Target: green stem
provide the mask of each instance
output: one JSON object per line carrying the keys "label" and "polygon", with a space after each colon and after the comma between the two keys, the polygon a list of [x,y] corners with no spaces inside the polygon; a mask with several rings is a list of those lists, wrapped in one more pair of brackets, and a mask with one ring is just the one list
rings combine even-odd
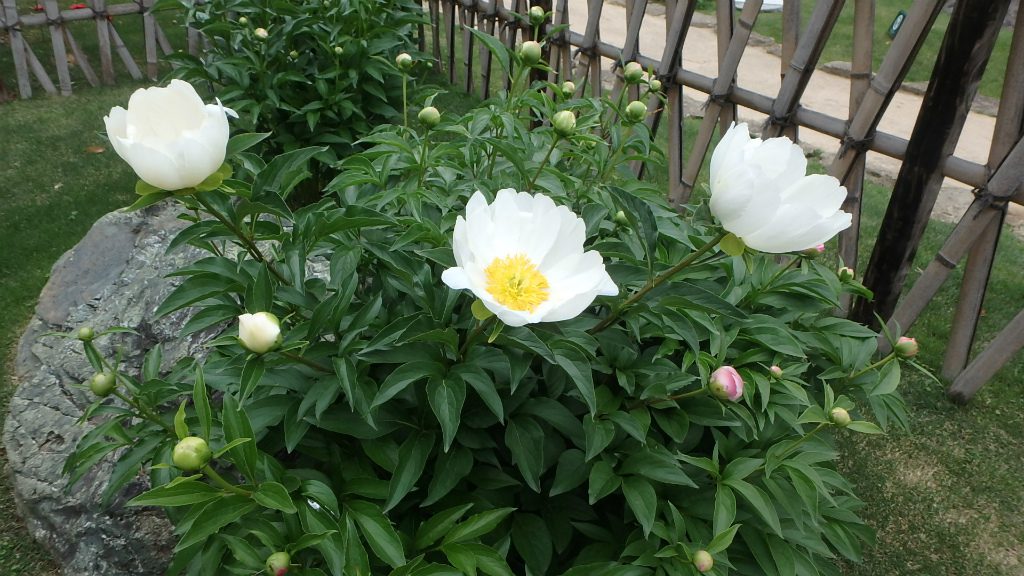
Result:
{"label": "green stem", "polygon": [[880,360],[866,367],[861,370],[851,374],[848,379],[852,381],[862,375],[872,370],[880,368],[897,357],[894,351]]}
{"label": "green stem", "polygon": [[654,399],[643,400],[633,404],[628,407],[629,411],[642,406],[649,406],[666,402],[676,401],[701,395],[707,393],[709,389],[705,386],[702,386],[701,388],[687,392]]}
{"label": "green stem", "polygon": [[420,171],[417,188],[418,189],[422,188],[425,180],[425,176],[427,169],[428,138],[426,136],[430,133],[428,128],[428,133],[422,138],[422,142],[420,158]]}
{"label": "green stem", "polygon": [[767,290],[787,271],[800,261],[800,257],[792,257],[789,261],[772,276],[765,284],[749,293],[742,298],[738,304],[745,304],[751,296],[755,294],[760,294]]}
{"label": "green stem", "polygon": [[208,465],[202,468],[202,472],[216,485],[230,492],[247,497],[252,497],[252,492],[243,489],[226,481],[221,475],[214,470],[211,466]]}
{"label": "green stem", "polygon": [[545,156],[526,189],[532,191],[536,182],[549,161],[552,154],[560,138],[556,135],[552,142],[551,146],[549,147]]}
{"label": "green stem", "polygon": [[175,433],[173,428],[164,422],[153,412],[147,408],[136,402],[119,390],[115,389],[112,394],[136,410],[137,414],[144,419],[152,422],[160,426],[167,432],[171,434]]}
{"label": "green stem", "polygon": [[255,260],[266,265],[269,271],[277,277],[283,284],[291,285],[291,282],[279,272],[273,264],[265,257],[256,244],[253,239],[221,213],[208,201],[197,193],[194,197],[211,215],[223,224],[237,237],[244,247]]}
{"label": "green stem", "polygon": [[408,75],[403,71],[402,78],[402,89],[403,111],[403,118],[404,122],[403,125],[407,130],[409,126],[408,117],[408,102],[407,95]]}
{"label": "green stem", "polygon": [[648,293],[684,269],[718,244],[728,233],[723,230],[702,247],[696,250],[672,267],[647,282],[643,287],[638,290],[603,320],[587,331],[591,334],[595,334],[604,330],[616,322],[624,311],[641,299]]}
{"label": "green stem", "polygon": [[460,362],[472,345],[492,322],[495,320],[496,316],[492,316],[482,321],[479,321],[474,329],[467,336],[458,352],[457,358]]}
{"label": "green stem", "polygon": [[333,374],[334,370],[316,362],[303,357],[303,356],[287,351],[279,351],[279,354],[293,360],[319,371]]}

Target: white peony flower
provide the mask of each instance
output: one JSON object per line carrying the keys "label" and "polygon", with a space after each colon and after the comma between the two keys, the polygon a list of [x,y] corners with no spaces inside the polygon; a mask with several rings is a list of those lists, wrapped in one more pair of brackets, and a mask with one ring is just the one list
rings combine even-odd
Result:
{"label": "white peony flower", "polygon": [[268,312],[259,312],[254,314],[243,314],[238,317],[239,323],[239,339],[242,346],[253,353],[262,354],[277,348],[282,342],[280,323],[276,316]]}
{"label": "white peony flower", "polygon": [[710,181],[710,210],[721,222],[724,229],[742,239],[747,246],[763,252],[776,253],[800,251],[823,243],[851,225],[853,216],[840,210],[847,193],[836,178],[826,175],[806,175],[807,163],[801,148],[785,137],[762,140],[750,137],[746,123],[732,126],[723,137],[712,154]]}
{"label": "white peony flower", "polygon": [[503,189],[498,192],[495,201],[489,205],[482,193],[476,192],[467,203],[465,218],[459,216],[455,225],[453,245],[457,267],[446,269],[442,276],[443,282],[453,289],[469,289],[505,324],[513,326],[570,319],[580,314],[600,295],[615,296],[619,290],[606,271],[600,252],[584,250],[585,222],[566,207],[556,205],[548,196]]}
{"label": "white peony flower", "polygon": [[218,170],[224,162],[229,134],[227,115],[237,117],[234,111],[218,104],[205,105],[191,84],[180,80],[172,80],[168,86],[139,89],[130,96],[128,108],[114,107],[104,119],[108,136],[116,153],[129,164],[140,179],[154,187],[170,191],[194,187]]}

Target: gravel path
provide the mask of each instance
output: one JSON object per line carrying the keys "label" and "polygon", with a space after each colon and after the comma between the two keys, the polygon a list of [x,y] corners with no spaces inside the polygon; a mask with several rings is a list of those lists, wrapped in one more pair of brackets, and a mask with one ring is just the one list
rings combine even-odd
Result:
{"label": "gravel path", "polygon": [[[771,95],[778,93],[781,82],[781,60],[767,45],[749,45],[739,65],[737,85]],[[820,69],[813,74],[801,102],[803,107],[843,118],[848,115],[849,81],[847,77]],[[717,45],[713,17],[697,13],[683,48],[683,66],[710,77],[716,77],[718,68]],[[981,163],[986,163],[996,118],[971,111],[959,140],[956,153],[963,158]],[[880,124],[878,129],[909,139],[920,108],[922,95],[901,90],[896,94]],[[973,199],[970,186],[947,178],[932,215],[935,219],[956,222]],[[640,39],[640,53],[659,58],[664,49],[666,21],[663,5],[650,3],[645,21],[645,30]],[[601,38],[608,42],[622,44],[626,35],[626,8],[617,2],[606,2],[601,15]],[[875,153],[868,153],[868,172],[874,178],[890,183],[897,177],[900,161]],[[827,159],[838,149],[838,142],[832,137],[801,127],[800,138],[805,147],[821,150]],[[569,0],[570,19],[574,29],[582,33],[586,23],[587,0]],[[1024,237],[1024,206],[1011,204],[1007,223],[1018,236]],[[740,118],[757,127],[765,119],[764,114],[740,108]],[[685,93],[697,103],[703,103],[707,97],[699,91],[686,89]],[[700,109],[691,106],[689,113],[700,115]]]}

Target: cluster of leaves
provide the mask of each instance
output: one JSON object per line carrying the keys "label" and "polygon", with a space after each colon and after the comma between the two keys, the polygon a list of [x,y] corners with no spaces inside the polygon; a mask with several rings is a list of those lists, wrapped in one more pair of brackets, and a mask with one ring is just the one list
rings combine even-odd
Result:
{"label": "cluster of leaves", "polygon": [[[830,410],[871,411],[883,426],[905,422],[897,362],[871,365],[877,334],[832,314],[842,291],[858,289],[810,258],[784,264],[762,254],[729,255],[715,248],[651,291],[604,330],[599,322],[662,272],[696,252],[717,234],[705,205],[673,210],[655,187],[633,177],[630,162],[655,157],[647,125],[625,120],[623,99],[570,99],[552,84],[525,85],[527,71],[514,55],[495,45],[497,63],[515,73],[512,93],[428,130],[385,125],[366,138],[368,149],[345,160],[323,201],[292,211],[286,201],[320,147],[297,149],[266,163],[246,150],[259,136],[237,136],[230,145],[236,173],[217,189],[181,198],[185,206],[217,217],[194,220],[173,243],[204,247],[210,255],[177,272],[183,281],[156,313],[161,316],[191,306],[198,308],[183,333],[220,329],[205,361],[185,360],[161,375],[159,348],[148,355],[140,379],[118,373],[130,405],[97,402],[86,416],[100,420],[66,468],[74,480],[112,450],[123,448],[107,495],[113,495],[148,462],[153,488],[130,503],[166,507],[180,537],[171,574],[253,574],[272,551],[288,551],[298,575],[510,575],[625,576],[697,574],[691,558],[699,548],[714,555],[713,574],[833,575],[835,555],[857,560],[873,533],[856,515],[860,502],[836,467]],[[571,321],[511,328],[474,315],[472,296],[443,286],[440,272],[453,265],[452,228],[471,193],[501,188],[544,192],[583,215],[588,248],[600,251],[621,291]],[[255,356],[238,345],[232,319],[245,312],[271,311],[281,319],[285,343],[275,352]],[[167,465],[176,439],[188,433],[208,440],[216,455],[209,468],[187,475]],[[710,372],[724,364],[735,366],[747,384],[740,402],[724,402],[705,392]],[[578,116],[575,133],[563,138],[545,121],[564,109]],[[855,419],[843,433],[882,431],[872,423]],[[113,370],[94,352],[96,370]],[[771,377],[771,365],[783,367],[783,377]]]}
{"label": "cluster of leaves", "polygon": [[[202,3],[186,2],[189,24],[200,31],[209,42],[200,58],[178,53],[169,57],[178,67],[174,74],[198,85],[207,82],[222,101],[239,113],[242,129],[272,133],[265,152],[272,155],[309,145],[326,146],[317,158],[325,167],[350,153],[356,141],[378,125],[398,118],[402,101],[402,77],[394,63],[395,54],[412,48],[416,28],[425,21],[420,4],[411,0],[212,0]],[[258,29],[266,30],[266,37],[261,39]]]}

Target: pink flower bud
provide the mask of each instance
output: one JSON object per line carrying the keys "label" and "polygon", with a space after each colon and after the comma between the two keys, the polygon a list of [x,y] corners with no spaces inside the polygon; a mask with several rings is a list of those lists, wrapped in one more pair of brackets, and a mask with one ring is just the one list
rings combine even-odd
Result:
{"label": "pink flower bud", "polygon": [[722,366],[711,374],[709,387],[714,396],[722,400],[736,401],[743,396],[743,389],[744,383],[738,372],[732,366]]}
{"label": "pink flower bud", "polygon": [[914,338],[904,337],[900,337],[894,347],[894,351],[899,358],[911,358],[917,355],[919,348],[918,344]]}
{"label": "pink flower bud", "polygon": [[825,245],[820,243],[815,246],[804,250],[800,253],[807,258],[812,259],[816,258],[825,252]]}
{"label": "pink flower bud", "polygon": [[712,568],[714,564],[713,558],[711,554],[705,550],[698,550],[693,556],[693,563],[698,572],[703,573],[709,572]]}
{"label": "pink flower bud", "polygon": [[776,379],[781,379],[783,376],[783,371],[778,365],[772,365],[769,370],[772,376]]}

